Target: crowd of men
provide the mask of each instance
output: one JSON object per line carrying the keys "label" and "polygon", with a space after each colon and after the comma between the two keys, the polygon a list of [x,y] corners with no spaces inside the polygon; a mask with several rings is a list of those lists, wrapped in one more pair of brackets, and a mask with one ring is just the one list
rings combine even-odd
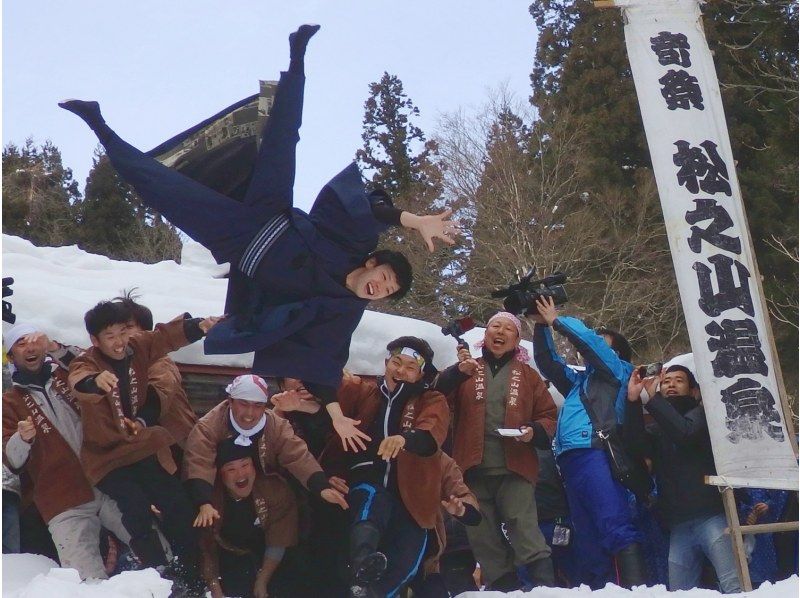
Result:
{"label": "crowd of men", "polygon": [[[249,179],[226,194],[168,168],[124,141],[106,124],[97,102],[70,100],[59,105],[82,118],[99,138],[118,174],[135,188],[142,201],[231,266],[225,318],[180,317],[154,327],[151,312],[129,295],[99,303],[85,314],[87,349],[63,346],[32,325],[18,322],[3,338],[14,371],[3,395],[3,549],[48,554],[86,579],[103,578],[126,567],[153,567],[174,582],[174,596],[254,596],[395,596],[410,589],[414,596],[439,598],[482,587],[502,591],[538,586],[667,584],[673,590],[701,585],[706,559],[721,591],[738,591],[739,582],[719,494],[703,482],[715,466],[697,385],[690,370],[676,366],[643,379],[633,365],[631,348],[620,332],[591,329],[578,319],[559,315],[551,299],[539,299],[532,321],[535,369],[522,346],[523,324],[513,313],[499,312],[488,320],[478,356],[460,345],[450,367],[438,372],[428,341],[404,335],[388,343],[383,376],[359,376],[344,371],[352,335],[369,301],[402,296],[413,282],[410,263],[401,253],[376,249],[380,233],[391,225],[416,230],[432,252],[435,238],[452,245],[459,228],[448,212],[422,216],[399,210],[381,189],[367,190],[355,163],[346,167],[323,188],[308,215],[293,206],[295,151],[301,122],[306,44],[320,27],[306,24],[290,35],[290,63],[279,84]],[[253,372],[232,379],[218,405],[197,419],[169,353],[206,336],[207,353],[255,353]],[[754,495],[743,501],[747,522],[796,516],[797,498]],[[759,574],[768,580],[797,568],[796,550],[788,559],[771,538],[772,560]],[[554,347],[555,331],[583,357],[583,369],[567,366]],[[559,412],[547,384],[566,398]],[[754,555],[770,550],[762,535]],[[282,376],[264,380],[258,372]]]}
{"label": "crowd of men", "polygon": [[[151,312],[129,295],[99,303],[85,314],[88,349],[60,345],[35,326],[19,322],[3,338],[13,372],[3,395],[3,550],[47,553],[88,579],[102,579],[124,567],[153,567],[175,582],[176,595],[249,596],[395,596],[409,587],[415,596],[444,597],[480,587],[503,591],[540,586],[603,586],[610,581],[626,587],[663,583],[675,591],[704,585],[735,593],[740,587],[720,494],[702,480],[715,469],[697,382],[689,369],[676,365],[645,379],[631,364],[631,348],[621,333],[606,329],[592,330],[575,318],[560,315],[551,301],[541,299],[533,328],[534,370],[521,343],[523,322],[503,311],[489,319],[477,358],[460,345],[451,367],[437,372],[429,343],[419,337],[400,337],[387,345],[384,376],[358,376],[346,372],[335,396],[343,414],[357,423],[358,436],[339,436],[324,406],[296,379],[240,375],[225,388],[225,398],[198,421],[169,352],[202,338],[219,320],[182,316],[154,327]],[[796,516],[796,495],[761,491],[740,497],[743,518],[750,524]],[[797,570],[796,553],[784,556],[779,537],[759,536],[754,567],[755,581],[773,580]],[[569,367],[555,350],[553,331],[576,348],[585,367]],[[615,450],[644,472],[638,483],[620,484]],[[559,411],[547,387],[550,383],[566,398]]]}

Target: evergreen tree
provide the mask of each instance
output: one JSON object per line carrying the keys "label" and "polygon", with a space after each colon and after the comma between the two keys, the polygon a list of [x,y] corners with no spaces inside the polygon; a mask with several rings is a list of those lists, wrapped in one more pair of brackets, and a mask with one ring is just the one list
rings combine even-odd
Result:
{"label": "evergreen tree", "polygon": [[3,200],[2,204],[3,232],[25,238],[37,245],[58,246],[76,243],[79,238],[75,218],[75,202],[81,199],[77,184],[73,179],[72,170],[63,166],[60,152],[49,140],[38,148],[30,138],[21,147],[9,143],[3,150],[2,163]]}
{"label": "evergreen tree", "polygon": [[[788,285],[796,285],[797,264],[769,243],[772,238],[779,240],[792,254],[797,245],[798,186],[797,181],[797,77],[798,43],[796,3],[785,0],[722,0],[704,5],[704,28],[714,57],[745,206],[767,297],[786,297]],[[540,0],[529,7],[540,33],[532,76],[533,92],[531,100],[545,116],[573,110],[589,131],[588,163],[592,171],[588,183],[594,190],[603,186],[620,191],[621,196],[630,191],[639,171],[651,165],[624,43],[620,10],[597,10],[589,0]],[[797,328],[788,326],[774,326],[784,373],[793,373],[792,385],[796,386],[797,356]],[[675,285],[671,269],[664,269],[663,287]]]}
{"label": "evergreen tree", "polygon": [[428,182],[430,157],[436,146],[427,142],[421,129],[412,123],[411,119],[419,115],[419,110],[404,92],[402,82],[397,76],[384,73],[380,81],[369,84],[369,96],[365,103],[364,128],[362,136],[364,147],[357,151],[356,158],[364,169],[373,172],[372,181],[375,185],[381,186],[392,195],[405,195]]}
{"label": "evergreen tree", "polygon": [[[364,130],[362,136],[365,146],[357,152],[356,158],[365,171],[371,174],[372,186],[383,188],[390,196],[395,206],[403,210],[415,213],[436,213],[444,209],[439,199],[441,192],[441,173],[433,160],[436,150],[435,144],[427,140],[423,132],[412,120],[419,115],[419,110],[404,92],[402,82],[397,76],[384,73],[380,81],[369,84],[369,96],[365,103]],[[401,315],[441,322],[445,316],[442,304],[445,300],[443,287],[449,282],[444,273],[453,259],[452,249],[439,249],[431,255],[419,238],[407,239],[405,233],[397,229],[393,229],[382,236],[380,247],[402,251],[408,258],[414,270],[414,281],[411,292],[400,302],[373,308]]]}
{"label": "evergreen tree", "polygon": [[163,221],[159,215],[146,208],[132,188],[121,179],[101,149],[96,149],[93,166],[87,179],[84,200],[77,206],[81,232],[81,249],[116,259],[151,263],[167,259],[179,260],[181,243],[175,229]]}

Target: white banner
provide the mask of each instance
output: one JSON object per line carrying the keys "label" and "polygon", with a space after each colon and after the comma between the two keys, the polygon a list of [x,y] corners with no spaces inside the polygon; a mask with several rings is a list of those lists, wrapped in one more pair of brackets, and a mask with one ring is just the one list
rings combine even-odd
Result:
{"label": "white banner", "polygon": [[770,481],[771,487],[798,488],[798,467],[785,424],[774,367],[775,359],[767,334],[769,324],[760,298],[751,246],[715,69],[702,27],[698,0],[616,0],[615,6],[622,8],[626,43],[660,198],[712,442],[717,473],[732,485],[757,485],[757,481]]}

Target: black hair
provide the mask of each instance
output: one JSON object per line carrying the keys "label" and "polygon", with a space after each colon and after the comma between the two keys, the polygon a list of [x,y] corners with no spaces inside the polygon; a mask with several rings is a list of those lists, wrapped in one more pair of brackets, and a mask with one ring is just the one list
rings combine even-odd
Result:
{"label": "black hair", "polygon": [[129,310],[120,302],[102,301],[85,313],[84,320],[86,329],[89,334],[96,337],[105,329],[116,324],[127,324],[131,317]]}
{"label": "black hair", "polygon": [[371,259],[375,259],[376,265],[389,265],[395,274],[398,282],[399,289],[389,297],[395,299],[400,299],[407,294],[411,286],[413,278],[413,274],[412,267],[408,260],[402,253],[391,250],[382,249],[370,253],[365,259],[362,266]]}
{"label": "black hair", "polygon": [[678,371],[684,372],[686,375],[691,389],[692,388],[699,388],[699,385],[693,373],[687,367],[677,364],[675,364],[666,369],[665,374]]}
{"label": "black hair", "polygon": [[225,440],[217,446],[217,455],[215,461],[216,466],[220,468],[224,465],[232,461],[247,458],[253,459],[253,448],[249,446],[246,447],[236,444],[233,438]]}
{"label": "black hair", "polygon": [[622,360],[630,363],[632,358],[632,349],[629,342],[627,340],[620,332],[607,327],[603,326],[597,329],[597,334],[610,336],[612,340],[611,347],[618,355]]}
{"label": "black hair", "polygon": [[152,311],[147,307],[135,301],[141,296],[134,292],[138,289],[135,287],[129,290],[123,290],[121,295],[112,300],[122,304],[130,313],[131,317],[143,330],[152,331],[154,326]]}
{"label": "black hair", "polygon": [[434,351],[428,342],[418,337],[410,336],[403,336],[389,342],[386,347],[389,352],[406,347],[413,349],[421,355],[425,360],[425,364],[423,371],[426,378],[435,375],[437,371],[433,364]]}

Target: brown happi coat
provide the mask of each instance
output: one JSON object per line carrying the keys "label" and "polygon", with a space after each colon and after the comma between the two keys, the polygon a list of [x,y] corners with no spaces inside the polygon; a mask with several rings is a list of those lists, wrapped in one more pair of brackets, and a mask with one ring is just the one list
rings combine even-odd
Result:
{"label": "brown happi coat", "polygon": [[[443,452],[439,452],[442,464],[441,489],[441,500],[449,500],[451,496],[458,496],[463,502],[473,506],[476,510],[480,510],[477,499],[464,482],[462,473],[454,459]],[[425,576],[439,571],[439,564],[440,558],[446,547],[446,534],[444,516],[444,508],[440,507],[438,511],[434,530],[436,542],[435,547],[430,542],[423,565],[423,571]]]}
{"label": "brown happi coat", "polygon": [[[396,459],[398,485],[402,501],[409,513],[420,527],[430,529],[434,527],[440,506],[441,468],[441,459],[438,453],[429,457],[423,457],[401,450]],[[408,400],[401,417],[401,430],[417,429],[430,432],[440,448],[445,439],[449,425],[449,411],[445,397],[439,392],[427,391]],[[375,378],[345,377],[337,395],[343,413],[347,416],[361,421],[358,428],[366,433],[377,414],[383,399]],[[336,437],[331,439],[324,454],[333,463],[341,460],[341,441]]]}
{"label": "brown happi coat", "polygon": [[[478,371],[473,376],[459,385],[454,394],[453,401],[454,415],[453,456],[463,473],[481,463],[483,458],[484,430],[486,411],[486,399],[484,371],[487,366],[484,358],[478,358]],[[545,384],[537,372],[528,365],[513,359],[508,363],[511,368],[508,391],[505,395],[505,428],[516,428],[538,422],[551,438],[555,430],[557,409]],[[502,438],[507,468],[533,483],[537,480],[539,467],[537,454],[531,443],[523,443],[510,438]]]}
{"label": "brown happi coat", "polygon": [[[271,410],[265,410],[266,422],[263,433],[259,436],[257,445],[260,467],[264,473],[280,473],[282,469],[287,469],[306,489],[309,478],[315,473],[323,471],[319,464],[310,453],[304,441],[295,435],[289,422],[278,416]],[[231,428],[228,401],[226,400],[215,407],[199,420],[187,439],[185,447],[183,470],[184,479],[200,479],[213,486],[217,473],[216,463],[217,447],[220,443],[236,434]]]}
{"label": "brown happi coat", "polygon": [[[91,347],[71,362],[69,369],[69,384],[80,403],[84,437],[81,458],[85,471],[91,483],[95,484],[110,472],[118,468],[135,463],[151,455],[157,455],[159,462],[170,473],[175,473],[176,467],[168,448],[174,442],[168,431],[160,426],[149,426],[135,435],[129,432],[123,421],[124,416],[118,386],[105,395],[85,393],[75,390],[75,385],[89,376],[95,376],[104,370],[113,373],[113,366],[97,347]],[[142,332],[130,338],[128,352],[130,359],[129,369],[131,406],[134,417],[146,400],[148,375],[150,367],[169,352],[174,351],[188,344],[184,331],[184,322],[179,320],[164,324],[159,324],[153,332]]]}
{"label": "brown happi coat", "polygon": [[[28,391],[12,386],[3,395],[3,410],[2,414],[4,462],[9,465],[5,458],[5,447],[8,441],[17,430],[19,422],[31,417],[37,432],[27,461],[21,469],[29,476],[33,486],[33,500],[45,522],[65,511],[94,500],[91,486],[85,475],[78,456],[52,423],[40,409]],[[68,388],[65,369],[56,368],[53,374],[53,392],[59,394],[53,400],[63,399],[78,412],[78,407]]]}
{"label": "brown happi coat", "polygon": [[179,446],[183,448],[187,437],[198,419],[191,406],[187,395],[182,383],[182,378],[177,366],[171,358],[165,356],[155,362],[150,368],[148,374],[148,382],[156,391],[161,401],[161,414],[159,420],[159,425],[165,428]]}
{"label": "brown happi coat", "polygon": [[[255,480],[252,493],[257,517],[260,525],[264,531],[266,547],[287,547],[297,544],[298,528],[298,514],[296,498],[287,482],[280,476],[276,474],[265,475],[258,473]],[[225,516],[224,506],[225,489],[219,478],[215,486],[212,504],[220,515],[211,528],[204,529],[200,536],[201,554],[201,569],[203,577],[209,585],[219,579],[219,550],[223,549],[239,554],[244,554],[248,551],[225,540],[220,534]]]}

